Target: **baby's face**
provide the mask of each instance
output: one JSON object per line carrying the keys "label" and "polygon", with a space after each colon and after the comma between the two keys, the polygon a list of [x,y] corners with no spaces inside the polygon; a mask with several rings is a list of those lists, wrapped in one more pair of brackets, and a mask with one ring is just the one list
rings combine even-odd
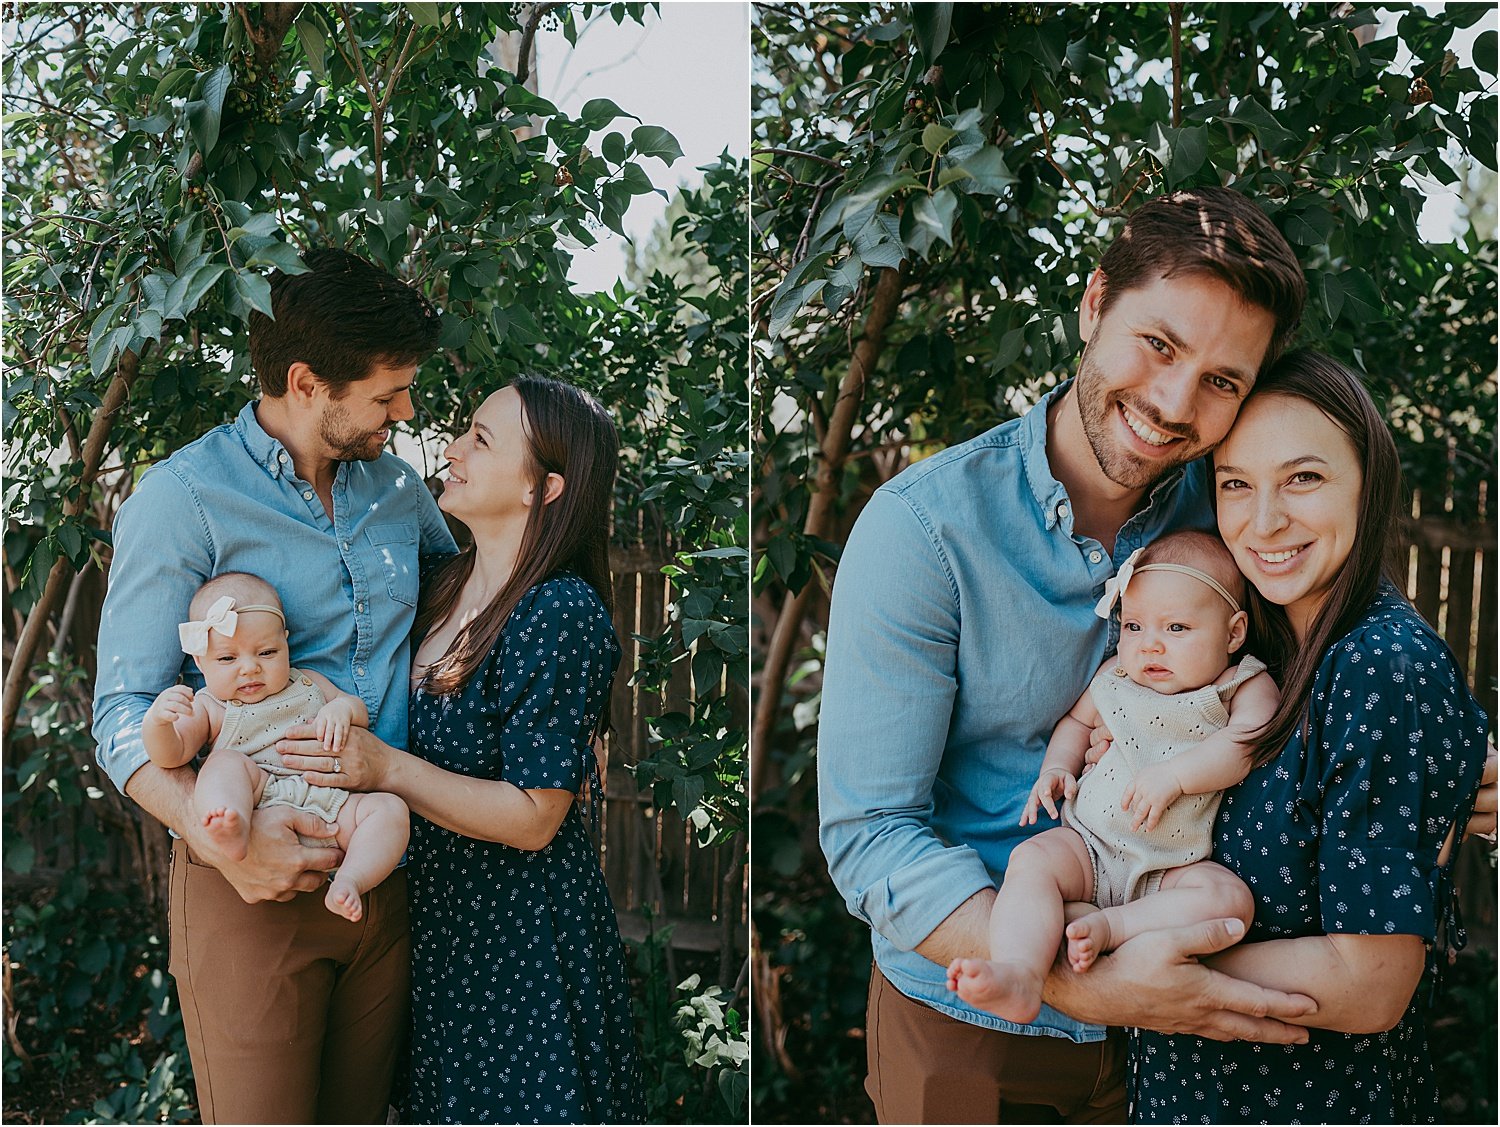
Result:
{"label": "baby's face", "polygon": [[286,632],[277,615],[262,611],[239,612],[235,634],[227,637],[215,630],[209,630],[208,652],[195,658],[209,692],[221,701],[258,702],[283,690],[290,681],[289,653]]}
{"label": "baby's face", "polygon": [[1133,575],[1122,601],[1118,662],[1134,682],[1166,695],[1201,688],[1214,682],[1230,663],[1230,655],[1244,639],[1244,614],[1236,614],[1223,597],[1202,581],[1180,573],[1153,571]]}

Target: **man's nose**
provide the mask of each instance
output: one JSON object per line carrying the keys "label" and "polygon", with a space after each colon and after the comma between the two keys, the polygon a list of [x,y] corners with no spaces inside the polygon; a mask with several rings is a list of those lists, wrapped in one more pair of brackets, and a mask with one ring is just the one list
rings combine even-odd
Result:
{"label": "man's nose", "polygon": [[415,413],[410,391],[403,391],[392,398],[388,412],[388,418],[392,421],[404,421],[412,419]]}
{"label": "man's nose", "polygon": [[1190,429],[1195,415],[1195,398],[1198,386],[1198,375],[1193,365],[1184,360],[1159,372],[1151,384],[1147,400],[1156,409],[1163,424],[1174,429]]}

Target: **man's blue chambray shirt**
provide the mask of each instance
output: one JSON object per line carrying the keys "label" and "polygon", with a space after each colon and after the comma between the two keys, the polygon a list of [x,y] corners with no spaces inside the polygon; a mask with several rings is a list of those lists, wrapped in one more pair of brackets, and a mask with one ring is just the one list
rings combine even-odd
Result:
{"label": "man's blue chambray shirt", "polygon": [[1117,627],[1092,611],[1118,561],[1171,528],[1213,528],[1207,468],[1200,460],[1155,485],[1147,506],[1121,527],[1112,557],[1098,541],[1075,533],[1068,497],[1046,458],[1047,406],[1069,386],[1064,384],[1026,414],[908,468],[876,492],[857,521],[841,559],[832,598],[821,709],[818,769],[822,844],[832,876],[850,911],[872,928],[875,961],[900,992],[966,1022],[1016,1032],[1099,1041],[1104,1032],[1045,1007],[1034,1025],[1020,1026],[969,1006],[946,987],[945,970],[913,950],[970,895],[1001,882],[1011,848],[1032,834],[1056,825],[1044,814],[1035,828],[1017,825],[1054,726],[1076,701],[1116,640]]}
{"label": "man's blue chambray shirt", "polygon": [[418,593],[419,555],[453,553],[457,548],[418,472],[394,455],[340,464],[334,477],[332,520],[312,486],[296,477],[290,453],[259,426],[252,402],[231,423],[217,427],[147,472],[118,513],[114,528],[114,556],[99,636],[93,731],[100,765],[119,789],[148,759],[141,737],[142,720],[154,697],[182,677],[196,688],[204,683],[196,667],[180,648],[177,625],[186,619],[191,597],[208,578],[231,570],[257,574],[277,589],[286,611],[293,665],[322,673],[339,688],[360,695],[370,713],[372,732],[391,746],[404,748],[407,738],[409,639]]}

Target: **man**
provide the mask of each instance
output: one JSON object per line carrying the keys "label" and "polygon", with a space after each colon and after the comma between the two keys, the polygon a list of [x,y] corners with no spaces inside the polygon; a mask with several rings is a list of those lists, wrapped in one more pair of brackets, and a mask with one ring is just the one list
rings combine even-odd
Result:
{"label": "man", "polygon": [[142,718],[155,695],[180,677],[202,684],[180,649],[177,629],[198,586],[217,573],[245,570],[274,585],[284,604],[293,660],[364,700],[375,735],[400,748],[406,741],[408,639],[418,595],[419,556],[457,550],[418,473],[383,449],[393,423],[414,417],[410,389],[417,368],[436,348],[440,317],[421,295],[387,273],[342,250],[318,250],[304,257],[310,273],[272,278],[273,318],[252,314],[249,349],[263,397],[145,474],[116,519],[111,580],[100,623],[94,729],[100,763],[115,785],[173,831],[170,968],[177,981],[204,1122],[385,1122],[398,1044],[407,1018],[409,957],[405,877],[400,870],[369,894],[363,920],[353,924],[325,909],[319,890],[342,857],[336,848],[310,848],[297,838],[331,838],[333,830],[312,814],[277,807],[254,812],[247,857],[226,858],[192,816],[193,769],[162,770],[149,762],[141,740]]}
{"label": "man", "polygon": [[1079,314],[1085,349],[1076,375],[1024,416],[912,467],[878,490],[860,517],[842,557],[832,602],[820,730],[821,838],[832,876],[853,914],[871,925],[875,959],[868,1015],[869,1090],[882,1122],[1124,1122],[1121,1038],[1100,1028],[1105,1022],[1274,1041],[1305,1040],[1306,1032],[1276,1020],[1309,1012],[1311,1003],[1210,972],[1193,958],[1235,941],[1225,921],[1141,938],[1079,976],[1054,969],[1039,1020],[1023,1027],[969,1007],[946,987],[945,968],[955,956],[988,957],[987,918],[1011,849],[1032,831],[1017,824],[1049,737],[1116,640],[1116,627],[1092,613],[1106,581],[1128,554],[1171,528],[1214,528],[1204,455],[1225,436],[1258,374],[1284,346],[1300,319],[1306,288],[1295,256],[1272,224],[1249,200],[1227,189],[1201,189],[1154,200],[1134,213],[1087,283]]}

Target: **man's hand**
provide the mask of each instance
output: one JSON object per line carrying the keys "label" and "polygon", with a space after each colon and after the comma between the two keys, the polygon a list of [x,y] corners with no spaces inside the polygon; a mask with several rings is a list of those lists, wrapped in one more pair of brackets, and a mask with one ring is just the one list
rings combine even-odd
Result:
{"label": "man's hand", "polygon": [[1169,807],[1183,795],[1183,789],[1170,763],[1158,763],[1145,768],[1136,774],[1124,792],[1121,804],[1123,810],[1130,811],[1134,805],[1135,813],[1132,830],[1140,830],[1143,825],[1147,832],[1154,830]]}
{"label": "man's hand", "polygon": [[1190,926],[1144,933],[1126,942],[1112,953],[1099,959],[1086,973],[1073,973],[1064,958],[1055,963],[1045,985],[1044,1001],[1078,1020],[1098,1024],[1134,1026],[1164,1033],[1186,1033],[1214,1040],[1248,1040],[1279,1044],[1307,1042],[1307,1029],[1286,1023],[1286,1019],[1306,1017],[1317,1009],[1314,1000],[1304,995],[1284,993],[1230,977],[1201,964],[1200,957],[1229,947],[1244,935],[1241,921],[1220,919]]}
{"label": "man's hand", "polygon": [[296,893],[318,890],[326,883],[328,870],[335,868],[343,861],[343,850],[302,846],[297,836],[334,839],[338,827],[326,823],[314,813],[283,807],[271,807],[253,811],[247,852],[243,860],[233,861],[224,855],[214,841],[194,825],[185,838],[196,857],[219,871],[246,903],[291,900]]}
{"label": "man's hand", "polygon": [[1041,773],[1033,787],[1019,822],[1020,826],[1036,824],[1039,805],[1045,808],[1054,821],[1060,817],[1055,798],[1060,796],[1066,800],[1075,797],[1078,787],[1078,780],[1068,771],[1061,767],[1047,769]]}

